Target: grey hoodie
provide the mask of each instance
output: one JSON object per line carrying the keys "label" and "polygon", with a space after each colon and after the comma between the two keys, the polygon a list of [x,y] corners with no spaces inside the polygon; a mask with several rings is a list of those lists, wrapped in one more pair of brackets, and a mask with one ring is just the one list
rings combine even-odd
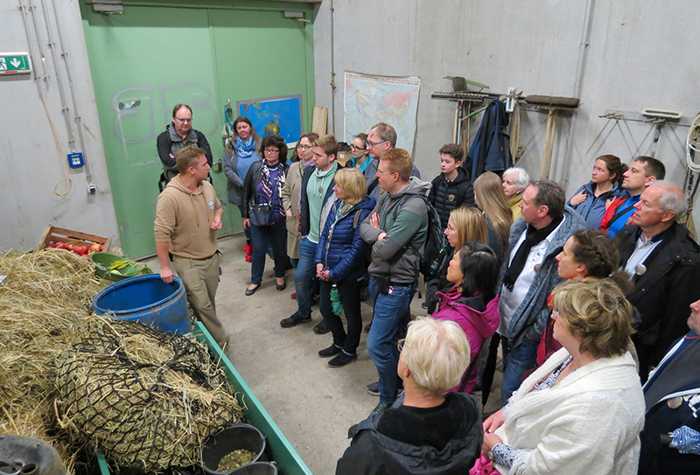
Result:
{"label": "grey hoodie", "polygon": [[[363,240],[372,246],[371,261],[368,270],[371,276],[384,279],[397,284],[411,284],[416,282],[420,268],[420,257],[427,238],[428,222],[427,208],[424,201],[419,195],[427,195],[431,186],[429,182],[424,182],[412,176],[407,186],[396,194],[382,193],[373,212],[361,225],[360,230]],[[379,215],[380,229],[372,227],[370,220],[375,211]],[[376,240],[381,232],[386,232],[387,236],[381,241]]]}

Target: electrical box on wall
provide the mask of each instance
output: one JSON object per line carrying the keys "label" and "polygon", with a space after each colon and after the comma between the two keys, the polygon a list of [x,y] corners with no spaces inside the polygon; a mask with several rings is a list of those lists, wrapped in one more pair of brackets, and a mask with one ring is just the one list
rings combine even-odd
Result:
{"label": "electrical box on wall", "polygon": [[71,169],[77,169],[81,168],[85,165],[84,156],[82,152],[71,152],[67,154],[67,158],[68,164]]}

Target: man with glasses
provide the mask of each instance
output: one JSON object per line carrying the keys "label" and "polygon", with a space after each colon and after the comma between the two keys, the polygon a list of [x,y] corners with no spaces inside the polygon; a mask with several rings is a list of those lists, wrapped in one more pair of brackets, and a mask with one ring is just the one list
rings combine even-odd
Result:
{"label": "man with glasses", "polygon": [[159,182],[159,190],[162,191],[171,179],[178,174],[175,157],[177,151],[187,146],[192,145],[204,150],[209,166],[213,166],[213,156],[208,141],[203,133],[192,128],[192,110],[189,105],[180,103],[173,108],[172,115],[172,122],[166,125],[165,131],[158,135],[157,140],[157,149],[159,157],[163,165],[163,172],[160,177]]}
{"label": "man with glasses", "polygon": [[[398,357],[396,342],[401,327],[410,315],[410,305],[419,275],[420,256],[427,238],[428,224],[427,206],[421,195],[427,195],[430,184],[411,177],[413,166],[411,155],[404,149],[391,149],[382,153],[376,176],[379,186],[384,191],[372,213],[360,226],[360,232],[364,241],[372,246],[371,262],[367,270],[370,276],[369,293],[373,300],[373,319],[368,338],[368,352],[379,373],[379,391],[380,401],[374,412],[381,412],[391,405],[396,398],[398,382],[396,372]],[[376,148],[381,148],[381,144],[376,146],[376,138],[371,138]]]}
{"label": "man with glasses", "polygon": [[[379,122],[372,127],[367,135],[366,144],[366,148],[369,155],[367,159],[371,162],[362,170],[367,182],[368,191],[368,195],[376,200],[379,198],[381,189],[378,185],[377,174],[379,163],[383,155],[396,147],[397,137],[397,133],[394,127],[384,122]],[[413,165],[412,167],[411,176],[419,178],[421,177],[419,170]]]}

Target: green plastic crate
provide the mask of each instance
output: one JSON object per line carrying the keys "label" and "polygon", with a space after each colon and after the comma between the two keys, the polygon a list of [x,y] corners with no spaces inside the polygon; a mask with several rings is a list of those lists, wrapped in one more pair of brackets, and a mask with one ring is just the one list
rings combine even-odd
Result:
{"label": "green plastic crate", "polygon": [[[194,333],[195,337],[206,343],[220,360],[234,390],[243,394],[248,409],[246,413],[247,420],[261,431],[266,437],[267,446],[273,459],[277,464],[280,475],[312,475],[311,471],[304,462],[294,446],[285,436],[243,378],[203,324],[197,320]],[[110,475],[109,466],[103,454],[99,452],[97,459],[101,475]]]}

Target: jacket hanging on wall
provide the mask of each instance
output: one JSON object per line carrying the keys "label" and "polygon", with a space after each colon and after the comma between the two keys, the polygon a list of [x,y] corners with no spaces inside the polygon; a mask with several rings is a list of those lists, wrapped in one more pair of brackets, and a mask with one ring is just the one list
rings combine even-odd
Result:
{"label": "jacket hanging on wall", "polygon": [[505,105],[499,99],[491,103],[484,112],[481,123],[468,152],[468,158],[463,165],[470,174],[470,178],[472,182],[485,171],[501,172],[512,166],[512,160],[509,143],[510,138],[506,130],[509,118],[505,111]]}

